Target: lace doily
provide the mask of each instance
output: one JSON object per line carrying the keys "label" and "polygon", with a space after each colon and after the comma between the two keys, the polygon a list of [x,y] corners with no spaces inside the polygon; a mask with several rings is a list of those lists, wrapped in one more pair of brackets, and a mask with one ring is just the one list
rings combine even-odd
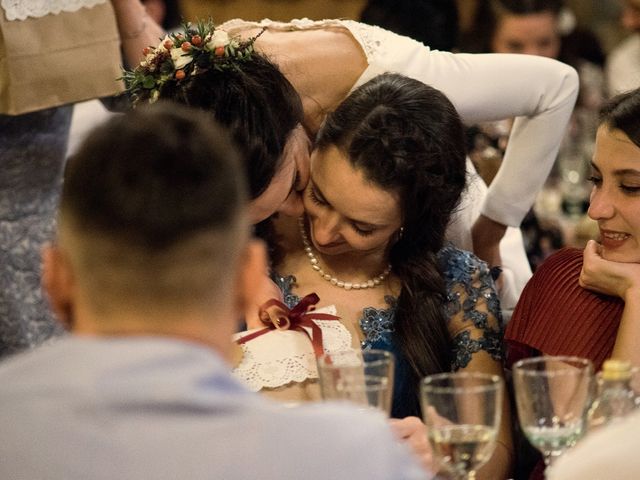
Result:
{"label": "lace doily", "polygon": [[267,18],[260,21],[248,21],[237,18],[226,21],[218,27],[231,34],[235,34],[251,28],[265,28],[273,30],[288,31],[294,31],[320,29],[328,27],[344,27],[343,21],[335,19],[315,20],[311,20],[307,18],[298,19],[294,19],[288,22],[274,21]]}
{"label": "lace doily", "polygon": [[[292,330],[274,330],[266,334],[240,345],[243,351],[243,357],[241,363],[233,370],[233,374],[247,385],[250,390],[257,391],[263,388],[275,388],[294,382],[302,382],[307,379],[317,378],[317,370],[314,352],[308,337],[301,332]],[[322,329],[324,349],[326,353],[332,353],[347,350],[351,348],[352,337],[348,330],[344,327],[340,321],[324,320],[312,320]],[[319,313],[337,314],[334,306],[330,306],[314,310]],[[233,335],[235,340],[251,333],[256,330],[250,330]]]}
{"label": "lace doily", "polygon": [[24,20],[29,17],[38,18],[51,14],[58,14],[62,12],[74,12],[84,7],[90,8],[100,4],[106,3],[107,0],[1,0],[1,5],[5,12],[8,21],[20,20]]}

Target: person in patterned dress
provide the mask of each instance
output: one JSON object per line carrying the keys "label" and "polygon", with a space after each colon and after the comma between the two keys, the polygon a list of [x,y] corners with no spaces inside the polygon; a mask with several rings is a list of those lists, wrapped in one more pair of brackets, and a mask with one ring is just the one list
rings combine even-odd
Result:
{"label": "person in patterned dress", "polygon": [[0,115],[0,359],[21,350],[33,347],[63,332],[61,325],[56,322],[40,289],[40,251],[44,244],[53,238],[54,224],[54,213],[58,202],[72,110],[69,105],[16,116]]}

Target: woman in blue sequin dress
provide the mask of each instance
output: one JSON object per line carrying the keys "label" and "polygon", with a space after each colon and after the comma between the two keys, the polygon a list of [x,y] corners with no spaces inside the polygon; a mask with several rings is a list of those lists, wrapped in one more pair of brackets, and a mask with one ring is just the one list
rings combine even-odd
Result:
{"label": "woman in blue sequin dress", "polygon": [[[447,98],[439,91],[398,74],[384,74],[359,87],[328,117],[319,134],[311,160],[311,178],[304,195],[305,216],[297,222],[282,218],[276,225],[282,237],[283,261],[274,266],[275,276],[290,307],[302,296],[314,291],[321,299],[319,307],[334,305],[355,346],[391,350],[397,361],[392,417],[420,416],[418,381],[427,374],[456,370],[475,371],[501,375],[502,322],[498,297],[487,265],[472,254],[445,243],[445,229],[466,185],[463,129],[459,116]],[[511,446],[507,413],[500,434],[501,447],[479,478],[506,478],[511,464]],[[314,386],[311,379],[271,390],[273,396]]]}

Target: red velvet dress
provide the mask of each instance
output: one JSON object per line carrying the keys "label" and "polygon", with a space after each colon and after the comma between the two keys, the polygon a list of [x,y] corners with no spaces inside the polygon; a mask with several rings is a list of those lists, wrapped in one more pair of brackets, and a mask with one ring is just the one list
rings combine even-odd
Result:
{"label": "red velvet dress", "polygon": [[[625,303],[619,298],[602,295],[583,289],[578,282],[583,260],[582,250],[566,248],[548,258],[535,273],[524,289],[505,332],[506,354],[506,366],[509,371],[513,364],[520,359],[544,354],[553,355],[574,355],[590,359],[594,365],[595,371],[600,371],[603,362],[611,355]],[[543,479],[543,465],[538,464],[531,475],[530,479]]]}

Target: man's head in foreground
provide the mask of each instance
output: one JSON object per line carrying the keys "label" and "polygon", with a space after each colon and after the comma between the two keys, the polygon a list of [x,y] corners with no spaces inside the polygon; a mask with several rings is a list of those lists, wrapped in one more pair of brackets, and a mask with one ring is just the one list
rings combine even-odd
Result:
{"label": "man's head in foreground", "polygon": [[255,279],[264,274],[264,252],[249,241],[245,185],[241,176],[238,155],[223,130],[202,113],[177,105],[159,104],[119,116],[93,131],[75,155],[68,160],[59,214],[57,243],[44,251],[44,281],[53,306],[60,319],[75,333],[101,335],[139,335],[150,334],[176,336],[211,344],[225,356],[246,296]]}

